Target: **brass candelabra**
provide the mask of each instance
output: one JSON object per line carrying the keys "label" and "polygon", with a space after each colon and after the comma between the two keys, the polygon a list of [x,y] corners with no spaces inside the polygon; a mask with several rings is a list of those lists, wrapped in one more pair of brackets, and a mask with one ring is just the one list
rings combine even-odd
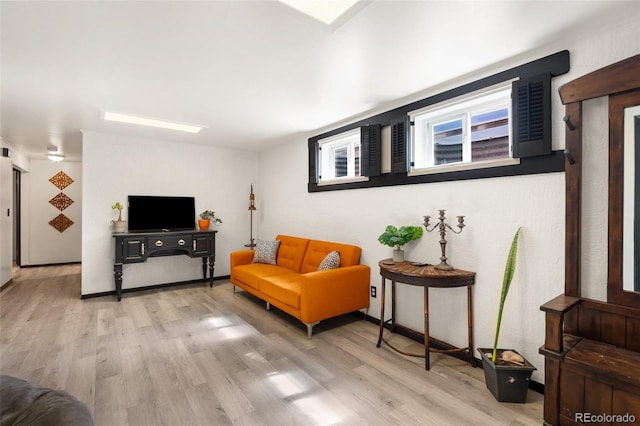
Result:
{"label": "brass candelabra", "polygon": [[427,231],[430,232],[437,228],[438,228],[440,235],[440,239],[439,243],[441,248],[441,258],[440,256],[441,263],[433,267],[442,270],[451,270],[455,268],[447,263],[446,250],[446,246],[447,242],[445,238],[447,228],[456,234],[459,234],[465,226],[464,221],[464,216],[457,216],[458,222],[457,226],[460,229],[456,232],[449,224],[445,223],[445,210],[439,210],[439,222],[432,225],[431,229],[429,229],[431,216],[424,216],[424,226]]}

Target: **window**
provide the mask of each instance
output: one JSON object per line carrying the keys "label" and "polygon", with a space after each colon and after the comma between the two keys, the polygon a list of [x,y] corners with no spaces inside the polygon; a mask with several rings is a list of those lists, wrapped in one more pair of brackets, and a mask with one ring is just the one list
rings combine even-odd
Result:
{"label": "window", "polygon": [[[565,159],[562,150],[553,150],[551,140],[551,79],[569,72],[569,52],[565,50],[550,55],[377,114],[308,138],[308,192],[315,192],[489,178],[565,171]],[[340,138],[359,131],[361,136],[359,150],[355,139],[353,145],[338,146]]]}
{"label": "window", "polygon": [[361,176],[361,134],[360,127],[351,131],[343,133],[324,139],[318,141],[319,157],[320,163],[319,184],[341,183],[347,181],[351,181],[366,180],[366,177]]}
{"label": "window", "polygon": [[512,159],[511,134],[510,136],[511,85],[509,84],[450,102],[433,105],[427,108],[408,113],[413,124],[411,139],[411,174],[438,173],[446,171],[482,167],[492,167],[503,164],[518,164],[517,160]]}

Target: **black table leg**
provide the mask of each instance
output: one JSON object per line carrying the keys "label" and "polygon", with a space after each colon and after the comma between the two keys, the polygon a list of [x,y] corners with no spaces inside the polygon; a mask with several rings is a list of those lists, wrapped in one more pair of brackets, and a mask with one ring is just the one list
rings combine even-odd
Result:
{"label": "black table leg", "polygon": [[207,274],[207,257],[202,257],[202,268],[203,278],[203,282],[206,282]]}
{"label": "black table leg", "polygon": [[383,338],[384,322],[385,300],[385,282],[386,280],[383,276],[382,280],[381,289],[381,302],[380,321],[379,338],[376,346],[379,347],[381,346],[382,338]]}
{"label": "black table leg", "polygon": [[213,285],[214,274],[215,264],[215,256],[209,256],[208,260],[209,270],[209,275],[210,279],[209,284],[211,289]]}
{"label": "black table leg", "polygon": [[122,264],[114,264],[114,273],[115,283],[117,298],[118,301],[121,301],[122,287],[122,278],[123,274],[122,269]]}

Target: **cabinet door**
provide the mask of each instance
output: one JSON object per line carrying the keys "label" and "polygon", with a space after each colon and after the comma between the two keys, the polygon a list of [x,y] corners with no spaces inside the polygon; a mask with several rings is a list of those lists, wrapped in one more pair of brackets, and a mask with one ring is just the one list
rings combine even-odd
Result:
{"label": "cabinet door", "polygon": [[214,253],[213,244],[213,235],[193,235],[193,252],[196,256],[200,255],[202,256],[211,255]]}
{"label": "cabinet door", "polygon": [[122,243],[123,245],[123,257],[124,263],[144,262],[146,258],[146,238],[124,238]]}

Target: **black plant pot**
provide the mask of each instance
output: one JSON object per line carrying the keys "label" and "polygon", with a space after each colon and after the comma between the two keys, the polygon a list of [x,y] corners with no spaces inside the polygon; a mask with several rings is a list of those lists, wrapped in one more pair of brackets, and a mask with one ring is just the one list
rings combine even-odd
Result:
{"label": "black plant pot", "polygon": [[527,391],[532,373],[537,369],[525,359],[525,366],[498,365],[494,365],[491,360],[491,356],[487,356],[486,353],[491,353],[493,349],[481,348],[477,348],[481,355],[486,385],[495,398],[501,402],[507,402],[522,403],[526,402]]}

